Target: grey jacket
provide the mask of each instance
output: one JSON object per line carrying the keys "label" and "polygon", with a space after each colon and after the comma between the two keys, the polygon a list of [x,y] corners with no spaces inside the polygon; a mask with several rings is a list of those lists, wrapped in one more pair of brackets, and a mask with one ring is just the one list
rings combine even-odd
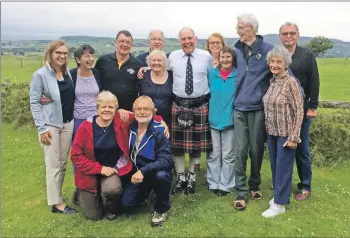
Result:
{"label": "grey jacket", "polygon": [[[39,69],[33,74],[30,86],[30,94],[29,92],[31,112],[36,126],[40,135],[48,130],[47,126],[52,126],[60,128],[63,128],[63,121],[62,108],[59,88],[57,83],[56,74],[51,68],[47,62],[46,65]],[[40,105],[40,97],[43,95],[52,99],[52,102],[46,105]],[[68,69],[67,69],[68,74],[71,80],[72,78]]]}

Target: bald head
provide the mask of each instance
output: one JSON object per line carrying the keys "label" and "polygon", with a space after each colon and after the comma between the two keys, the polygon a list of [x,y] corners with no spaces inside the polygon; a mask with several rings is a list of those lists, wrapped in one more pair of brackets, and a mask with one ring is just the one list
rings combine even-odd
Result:
{"label": "bald head", "polygon": [[179,37],[180,39],[180,35],[183,33],[190,33],[190,31],[193,35],[194,36],[195,36],[195,32],[193,31],[194,30],[188,27],[185,27],[183,28],[179,31]]}
{"label": "bald head", "polygon": [[197,39],[194,32],[191,28],[185,27],[186,28],[182,28],[179,32],[179,42],[181,47],[185,54],[192,54],[196,47]]}

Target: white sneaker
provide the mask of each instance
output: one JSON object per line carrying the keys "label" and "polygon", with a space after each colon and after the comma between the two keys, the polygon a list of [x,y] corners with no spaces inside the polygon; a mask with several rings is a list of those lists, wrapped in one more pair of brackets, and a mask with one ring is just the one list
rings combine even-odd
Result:
{"label": "white sneaker", "polygon": [[286,213],[284,212],[286,211],[284,206],[283,205],[281,206],[274,204],[273,204],[268,208],[270,209],[268,209],[262,213],[262,216],[265,218],[272,218],[280,214]]}
{"label": "white sneaker", "polygon": [[269,202],[269,204],[270,206],[274,204],[274,198],[272,198]]}
{"label": "white sneaker", "polygon": [[167,212],[161,214],[156,212],[154,212],[154,213],[151,224],[153,226],[161,226],[165,221],[167,216]]}

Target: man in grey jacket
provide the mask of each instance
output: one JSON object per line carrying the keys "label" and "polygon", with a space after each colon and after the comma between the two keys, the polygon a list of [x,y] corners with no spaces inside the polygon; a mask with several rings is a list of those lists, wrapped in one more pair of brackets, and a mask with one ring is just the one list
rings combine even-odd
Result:
{"label": "man in grey jacket", "polygon": [[256,18],[251,14],[245,14],[238,17],[237,28],[237,33],[241,39],[235,44],[237,55],[237,79],[234,109],[234,126],[236,135],[234,140],[236,160],[235,165],[235,172],[237,196],[234,200],[234,207],[239,210],[245,209],[248,190],[246,183],[246,171],[248,156],[248,152],[251,160],[251,173],[248,182],[251,197],[254,199],[261,199],[262,195],[260,188],[261,181],[260,174],[264,151],[264,144],[266,140],[265,120],[262,99],[269,85],[269,81],[272,75],[266,62],[266,54],[274,47],[265,42],[262,36],[257,34],[259,24]]}

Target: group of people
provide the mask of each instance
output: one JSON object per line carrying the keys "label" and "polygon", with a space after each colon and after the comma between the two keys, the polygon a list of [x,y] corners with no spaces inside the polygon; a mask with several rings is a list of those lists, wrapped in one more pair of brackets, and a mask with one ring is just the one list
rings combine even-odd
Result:
{"label": "group of people", "polygon": [[[94,49],[89,45],[80,46],[73,55],[78,67],[69,71],[67,66],[69,53],[67,45],[61,40],[51,41],[45,54],[46,65],[35,72],[30,85],[30,102],[32,114],[39,133],[39,139],[44,152],[46,171],[47,199],[53,213],[74,214],[78,211],[65,204],[61,195],[68,157],[73,163],[76,189],[73,201],[80,206],[83,214],[87,219],[98,220],[105,216],[112,221],[119,213],[133,213],[140,205],[148,203],[151,195],[155,194],[154,214],[151,221],[152,226],[163,225],[171,206],[170,195],[196,193],[196,177],[200,167],[201,153],[207,154],[207,179],[209,191],[218,196],[224,196],[236,190],[232,206],[240,211],[246,209],[248,196],[255,200],[262,198],[260,173],[264,152],[264,145],[267,140],[272,176],[274,195],[267,210],[262,213],[262,217],[273,217],[285,212],[285,205],[289,204],[292,187],[292,174],[295,157],[300,181],[295,199],[305,201],[311,194],[311,163],[308,137],[311,119],[317,115],[319,91],[319,78],[316,60],[311,51],[298,45],[299,30],[297,25],[289,22],[282,25],[278,31],[283,46],[273,46],[257,34],[259,25],[253,14],[245,14],[237,17],[237,33],[240,39],[233,48],[227,46],[222,35],[218,33],[211,34],[206,43],[205,50],[197,48],[197,37],[191,28],[182,28],[179,33],[180,49],[167,54],[163,50],[165,40],[162,30],[152,30],[148,36],[150,51],[135,57],[131,54],[133,39],[129,31],[123,30],[118,33],[114,42],[115,52],[100,57],[95,64]],[[247,163],[250,156],[250,175],[247,186]],[[189,155],[189,165],[186,172],[185,153]],[[174,170],[176,179],[173,189],[171,185]]]}

